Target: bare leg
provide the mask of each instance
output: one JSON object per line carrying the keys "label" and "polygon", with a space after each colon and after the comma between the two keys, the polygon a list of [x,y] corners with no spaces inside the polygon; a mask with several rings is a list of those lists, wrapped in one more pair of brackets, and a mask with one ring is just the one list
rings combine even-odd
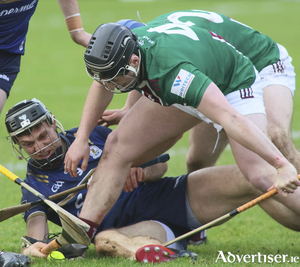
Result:
{"label": "bare leg", "polygon": [[[257,189],[248,181],[243,176],[239,169],[236,165],[226,165],[202,169],[192,173],[188,176],[187,189],[187,195],[192,210],[198,221],[204,224],[224,215],[229,212],[246,203],[261,195],[263,193]],[[275,220],[285,226],[293,230],[300,231],[300,216],[286,207],[273,198],[261,202],[260,206]]]}
{"label": "bare leg", "polygon": [[[209,124],[202,122],[190,130],[189,137],[189,147],[188,152],[186,157],[187,171],[190,172],[195,171],[199,169],[207,167],[214,166],[221,153],[222,153],[228,143],[227,135],[223,129],[219,132],[219,138],[216,130],[213,126],[213,124]],[[213,152],[213,150],[216,144],[217,142],[217,146]]]}
{"label": "bare leg", "polygon": [[95,238],[95,246],[96,250],[99,255],[105,255],[117,257],[124,257],[128,258],[132,260],[135,259],[135,252],[140,248],[146,245],[153,244],[161,244],[166,242],[167,238],[166,233],[164,229],[159,223],[152,221],[144,221],[139,223],[125,227],[117,229],[111,229],[103,231],[97,234]]}
{"label": "bare leg", "polygon": [[300,173],[300,153],[294,146],[291,134],[291,127],[293,111],[293,99],[291,91],[286,87],[279,85],[272,85],[264,88],[264,101],[267,115],[268,123],[268,133],[272,141],[286,158],[294,165],[298,173]]}
{"label": "bare leg", "polygon": [[177,137],[194,126],[199,123],[198,119],[181,111],[174,107],[163,107],[143,97],[142,96],[124,117],[116,129],[109,136],[106,142],[102,157],[95,173],[87,194],[80,216],[93,222],[100,223],[119,197],[132,163],[139,157],[145,154],[146,152],[151,151],[153,158],[163,152],[159,149],[159,153],[154,153],[153,148],[157,147],[168,140]]}

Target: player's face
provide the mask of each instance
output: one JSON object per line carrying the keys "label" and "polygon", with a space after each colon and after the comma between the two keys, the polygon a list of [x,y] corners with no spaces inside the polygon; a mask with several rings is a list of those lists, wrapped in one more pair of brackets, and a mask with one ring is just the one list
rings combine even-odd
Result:
{"label": "player's face", "polygon": [[130,72],[126,75],[120,75],[114,78],[112,81],[109,86],[111,87],[115,86],[119,89],[123,88],[127,88],[128,86],[132,84],[133,80],[134,82],[136,78],[133,72],[132,71],[128,71]]}
{"label": "player's face", "polygon": [[36,160],[40,160],[49,159],[52,154],[61,146],[61,141],[56,130],[56,124],[50,125],[45,121],[44,121],[29,129],[30,133],[22,135],[18,137],[19,145],[25,149],[26,153],[32,158]]}
{"label": "player's face", "polygon": [[140,52],[138,56],[134,54],[133,54],[130,59],[129,63],[130,64],[123,67],[121,67],[115,75],[109,79],[103,79],[99,81],[103,84],[106,89],[110,91],[115,93],[118,92],[114,89],[118,89],[121,92],[128,92],[134,89],[138,86],[139,76],[141,75],[140,72]]}

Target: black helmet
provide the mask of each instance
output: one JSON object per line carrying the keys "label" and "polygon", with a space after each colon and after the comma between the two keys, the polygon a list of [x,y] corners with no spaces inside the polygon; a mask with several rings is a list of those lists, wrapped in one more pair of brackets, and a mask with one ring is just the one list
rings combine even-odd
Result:
{"label": "black helmet", "polygon": [[22,101],[13,106],[6,114],[5,120],[5,124],[8,132],[15,142],[14,137],[18,135],[37,124],[45,119],[51,124],[53,124],[53,118],[50,112],[43,103],[38,100],[34,98],[33,99],[27,100]]}
{"label": "black helmet", "polygon": [[[119,74],[127,74],[129,70],[132,70],[138,74],[129,64],[130,59],[133,53],[139,55],[139,46],[137,40],[137,36],[126,27],[116,23],[110,23],[106,24],[103,24],[98,27],[91,38],[84,55],[85,62],[87,71],[90,77],[100,82],[110,81]],[[135,88],[130,88],[130,90],[122,90],[122,92],[127,92]]]}
{"label": "black helmet", "polygon": [[[40,169],[51,168],[63,165],[62,164],[62,157],[63,155],[61,146],[48,158],[44,160],[37,160],[32,158],[36,153],[40,152],[44,153],[44,150],[48,147],[55,144],[61,140],[60,136],[56,130],[57,137],[53,138],[46,147],[40,148],[40,150],[30,155],[19,141],[19,138],[24,134],[28,134],[32,135],[32,128],[37,125],[42,124],[46,130],[45,122],[52,126],[56,120],[56,129],[58,128],[65,134],[64,130],[60,122],[53,117],[51,113],[42,102],[34,98],[33,99],[27,100],[22,101],[13,106],[6,114],[5,121],[6,127],[9,134],[7,138],[11,145],[14,154],[19,160],[25,159],[33,166]],[[23,148],[28,156],[23,154]],[[34,136],[33,141],[37,142]],[[47,132],[47,133],[49,137],[49,133]]]}

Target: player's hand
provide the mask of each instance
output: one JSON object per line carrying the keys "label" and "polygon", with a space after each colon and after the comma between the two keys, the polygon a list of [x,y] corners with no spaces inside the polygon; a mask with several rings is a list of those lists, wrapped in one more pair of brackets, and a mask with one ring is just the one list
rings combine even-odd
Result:
{"label": "player's hand", "polygon": [[36,242],[27,248],[23,250],[23,254],[27,256],[30,256],[43,258],[47,258],[48,255],[41,252],[41,249],[47,245],[46,243],[38,242]]}
{"label": "player's hand", "polygon": [[102,117],[98,120],[97,124],[100,125],[104,124],[103,125],[103,126],[108,127],[112,125],[117,125],[127,112],[127,110],[123,109],[114,109],[110,110],[105,110],[102,115]]}
{"label": "player's hand", "polygon": [[275,187],[278,193],[283,196],[285,197],[289,194],[294,193],[296,189],[300,186],[300,182],[297,176],[297,172],[293,165],[292,164],[288,164],[281,167],[277,168],[278,175],[275,183],[270,189]]}
{"label": "player's hand", "polygon": [[83,30],[71,32],[70,35],[73,41],[76,43],[85,47],[87,47],[88,44],[90,40],[92,35],[89,33],[85,32],[84,28]]}
{"label": "player's hand", "polygon": [[131,192],[136,188],[138,187],[138,183],[143,182],[145,179],[145,173],[143,169],[139,167],[134,167],[130,169],[130,171],[129,175],[128,175],[123,189],[124,189],[125,192]]}
{"label": "player's hand", "polygon": [[88,165],[88,163],[90,152],[90,148],[88,144],[88,140],[83,140],[76,138],[75,140],[69,148],[66,154],[64,162],[65,166],[64,167],[65,172],[69,172],[72,177],[76,177],[77,175],[77,168],[80,161],[82,160],[81,168],[83,172],[84,171],[85,171]]}

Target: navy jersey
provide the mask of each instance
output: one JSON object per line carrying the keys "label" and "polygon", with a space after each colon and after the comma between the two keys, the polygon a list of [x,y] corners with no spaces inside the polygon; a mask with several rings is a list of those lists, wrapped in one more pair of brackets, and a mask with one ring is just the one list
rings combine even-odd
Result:
{"label": "navy jersey", "polygon": [[[167,225],[174,232],[175,236],[179,236],[191,230],[188,226],[187,220],[186,201],[186,189],[187,175],[176,177],[166,177],[156,182],[150,183],[140,183],[136,189],[132,192],[125,193],[124,189],[113,207],[105,217],[99,227],[98,232],[111,228],[118,228],[130,225],[147,220],[157,220]],[[111,130],[102,126],[96,126],[90,137],[91,154],[87,170],[84,172],[78,167],[78,176],[73,178],[68,174],[64,173],[63,167],[53,170],[49,170],[45,171],[34,168],[28,164],[28,173],[25,182],[46,196],[49,196],[54,194],[71,188],[78,185],[91,170],[96,167],[101,157],[103,147],[106,139]],[[77,217],[80,213],[87,191],[87,189],[78,192],[75,197],[62,207]],[[48,220],[58,225],[61,225],[58,215],[54,212],[46,205],[40,205],[29,210],[24,214],[25,222],[30,215],[42,213],[46,215]],[[22,203],[31,202],[39,199],[22,187],[23,196]],[[62,135],[63,139],[69,142],[68,147],[74,141],[77,128],[67,131],[67,137]],[[186,249],[187,245],[187,240],[179,241]],[[64,199],[63,198],[54,202],[58,203]]]}
{"label": "navy jersey", "polygon": [[[97,166],[102,154],[103,148],[108,135],[111,131],[109,128],[101,126],[96,126],[92,132],[89,139],[90,151],[90,155],[87,169],[83,172],[78,166],[77,170],[78,176],[73,178],[69,173],[64,173],[64,167],[62,166],[56,169],[48,170],[43,170],[32,167],[32,165],[28,164],[25,182],[45,196],[49,196],[66,190],[76,186]],[[79,215],[87,189],[78,192],[75,197],[74,197],[63,207],[75,216]],[[44,205],[40,205],[25,212],[24,219],[26,221],[29,215],[39,212],[46,214],[49,220],[56,224],[60,224],[59,220],[56,216],[52,216],[48,206]],[[66,137],[61,133],[61,138],[66,141],[68,148],[75,139],[77,128],[66,131]],[[38,200],[38,198],[22,187],[22,203],[32,202]],[[56,203],[60,202],[63,199],[58,199]]]}
{"label": "navy jersey", "polygon": [[25,48],[26,35],[28,31],[29,22],[34,12],[35,12],[38,0],[12,0],[10,1],[0,1],[0,50],[4,50],[4,51],[23,55]]}

